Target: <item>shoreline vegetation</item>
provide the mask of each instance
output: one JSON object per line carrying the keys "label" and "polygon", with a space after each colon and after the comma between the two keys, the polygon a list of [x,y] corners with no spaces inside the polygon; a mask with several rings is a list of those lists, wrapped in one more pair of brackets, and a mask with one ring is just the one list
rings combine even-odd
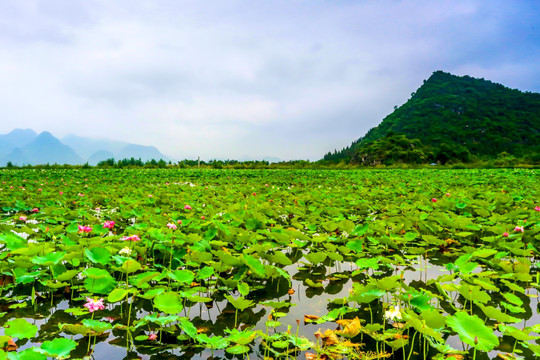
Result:
{"label": "shoreline vegetation", "polygon": [[199,161],[195,160],[170,161],[158,160],[143,161],[135,158],[118,160],[110,159],[100,162],[95,167],[86,163],[81,165],[59,164],[24,165],[20,166],[9,162],[0,169],[85,169],[94,168],[98,169],[109,168],[148,168],[153,169],[157,168],[188,169],[322,169],[334,170],[359,169],[479,169],[502,168],[523,168],[536,169],[540,168],[540,162],[527,159],[520,159],[510,156],[503,156],[495,159],[480,160],[469,162],[448,162],[444,164],[434,163],[405,163],[401,162],[371,165],[367,165],[343,161],[336,162],[321,160],[317,161],[301,160],[295,160],[270,163],[264,160],[256,161],[220,160]]}

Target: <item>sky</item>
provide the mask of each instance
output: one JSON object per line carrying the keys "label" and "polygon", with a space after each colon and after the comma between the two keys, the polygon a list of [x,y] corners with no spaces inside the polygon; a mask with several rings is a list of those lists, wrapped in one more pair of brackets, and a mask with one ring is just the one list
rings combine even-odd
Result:
{"label": "sky", "polygon": [[525,91],[540,92],[540,1],[472,0],[378,1],[256,0],[195,1],[165,0],[142,1],[138,0],[2,0],[0,4],[0,135],[16,128],[31,128],[38,132],[49,131],[59,138],[70,134],[152,145],[174,159],[260,159],[264,157],[317,160],[327,152],[343,148],[362,136],[407,99],[436,70],[482,78]]}

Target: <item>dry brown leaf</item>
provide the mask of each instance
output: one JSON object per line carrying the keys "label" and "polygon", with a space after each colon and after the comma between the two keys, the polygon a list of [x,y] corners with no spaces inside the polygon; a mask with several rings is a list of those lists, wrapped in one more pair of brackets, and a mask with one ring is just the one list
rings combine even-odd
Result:
{"label": "dry brown leaf", "polygon": [[321,317],[314,315],[306,315],[308,314],[304,315],[304,323],[307,323],[315,321],[319,319]]}
{"label": "dry brown leaf", "polygon": [[7,344],[4,349],[4,350],[8,352],[15,351],[19,348],[18,347],[17,344],[12,340],[14,339],[9,339]]}
{"label": "dry brown leaf", "polygon": [[335,321],[344,328],[340,331],[336,331],[336,333],[343,335],[347,337],[351,338],[359,334],[360,333],[361,325],[360,321],[358,317],[353,318],[355,319],[349,320],[351,319],[344,319]]}

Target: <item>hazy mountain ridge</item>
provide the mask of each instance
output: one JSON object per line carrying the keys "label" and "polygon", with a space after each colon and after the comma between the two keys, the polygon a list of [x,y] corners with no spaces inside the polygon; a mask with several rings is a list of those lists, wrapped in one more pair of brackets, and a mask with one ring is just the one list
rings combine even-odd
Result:
{"label": "hazy mountain ridge", "polygon": [[[425,161],[436,161],[447,158],[451,160],[459,154],[459,161],[465,161],[469,158],[495,158],[503,154],[508,154],[518,157],[537,156],[540,151],[540,94],[519,91],[487,80],[474,78],[467,76],[457,76],[437,70],[422,85],[407,102],[383,119],[379,125],[369,130],[365,135],[342,150],[326,154],[323,160],[362,162],[368,146],[389,137],[385,144],[371,145],[371,152],[380,152],[383,147],[390,151],[397,150],[391,144],[409,142],[409,147],[421,147],[425,155]],[[403,134],[404,138],[395,138],[395,133]],[[419,140],[416,145],[411,143],[412,140]],[[403,150],[398,147],[397,151]]]}
{"label": "hazy mountain ridge", "polygon": [[47,131],[38,134],[30,129],[16,129],[7,134],[0,135],[0,166],[5,166],[8,162],[15,165],[69,164],[74,165],[87,163],[94,165],[101,161],[111,158],[120,159],[132,157],[143,161],[164,159],[168,161],[168,157],[163,155],[156,147],[132,144],[126,142],[103,139],[95,139],[71,135],[67,136],[60,140]]}

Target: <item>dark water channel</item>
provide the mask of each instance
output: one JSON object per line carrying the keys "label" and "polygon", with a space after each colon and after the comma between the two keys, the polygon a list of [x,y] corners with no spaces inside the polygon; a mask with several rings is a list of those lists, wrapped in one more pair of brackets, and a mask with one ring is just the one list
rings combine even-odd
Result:
{"label": "dark water channel", "polygon": [[[363,273],[355,273],[356,265],[349,263],[334,263],[330,266],[308,267],[300,267],[296,264],[283,268],[292,276],[290,288],[285,279],[267,281],[264,288],[253,291],[248,297],[260,302],[264,300],[285,301],[293,306],[278,309],[284,316],[277,318],[281,324],[275,331],[286,331],[289,326],[290,331],[317,343],[317,339],[314,334],[319,330],[336,329],[336,324],[332,322],[317,324],[304,323],[304,315],[315,315],[321,317],[337,306],[331,301],[347,298],[353,288],[353,282],[368,276],[385,276],[402,273],[404,283],[410,286],[421,288],[425,283],[449,272],[446,268],[444,259],[434,259],[427,261],[422,258],[412,261],[411,266],[385,271],[370,270]],[[71,337],[79,343],[77,347],[71,354],[71,358],[104,360],[137,359],[152,360],[183,359],[232,359],[241,358],[262,359],[264,351],[259,338],[251,345],[251,353],[242,355],[231,355],[222,350],[212,350],[202,347],[177,347],[175,338],[169,338],[164,334],[162,344],[150,341],[136,341],[130,351],[126,350],[127,339],[124,332],[114,329],[92,340],[95,344],[91,356],[86,356],[89,338],[78,335]],[[213,301],[209,306],[199,302],[190,308],[183,308],[182,316],[188,316],[195,326],[206,328],[208,334],[227,336],[225,329],[231,327],[235,320],[235,310],[224,298]],[[51,340],[58,331],[58,323],[69,323],[73,316],[63,311],[69,308],[80,306],[80,301],[72,303],[69,299],[57,297],[52,308],[47,301],[39,303],[34,311],[28,308],[15,310],[16,316],[25,318],[43,330],[50,327],[51,338],[39,340]],[[251,328],[272,334],[275,329],[265,327],[273,308],[260,304],[238,313],[239,329]],[[532,287],[527,290],[527,297],[530,301],[527,312],[521,325],[528,326],[540,323],[539,291]],[[125,315],[125,306],[107,304],[100,320],[110,321],[113,325]],[[503,337],[500,346],[489,354],[477,355],[477,359],[496,358],[499,353],[512,353],[514,342],[513,338]],[[362,321],[369,322],[372,315],[377,322],[384,322],[382,306],[373,306],[371,315],[366,307],[361,306],[358,315]],[[151,301],[140,299],[134,303],[134,318],[140,318],[152,312]],[[446,343],[457,350],[469,350],[467,346],[455,335],[446,337]],[[304,279],[322,280],[323,287],[317,288],[306,286]],[[420,350],[412,354],[411,359],[420,359],[429,358],[438,353],[433,351],[425,356]],[[376,344],[366,336],[363,340],[365,344],[364,350],[376,350]],[[22,342],[19,351],[40,343]],[[305,352],[296,352],[296,358],[305,359]],[[396,351],[393,359],[402,359],[401,351]],[[293,289],[294,293],[289,295],[289,289]],[[295,358],[294,353],[287,358]],[[382,297],[383,301],[392,299]],[[31,312],[35,317],[31,318]]]}

